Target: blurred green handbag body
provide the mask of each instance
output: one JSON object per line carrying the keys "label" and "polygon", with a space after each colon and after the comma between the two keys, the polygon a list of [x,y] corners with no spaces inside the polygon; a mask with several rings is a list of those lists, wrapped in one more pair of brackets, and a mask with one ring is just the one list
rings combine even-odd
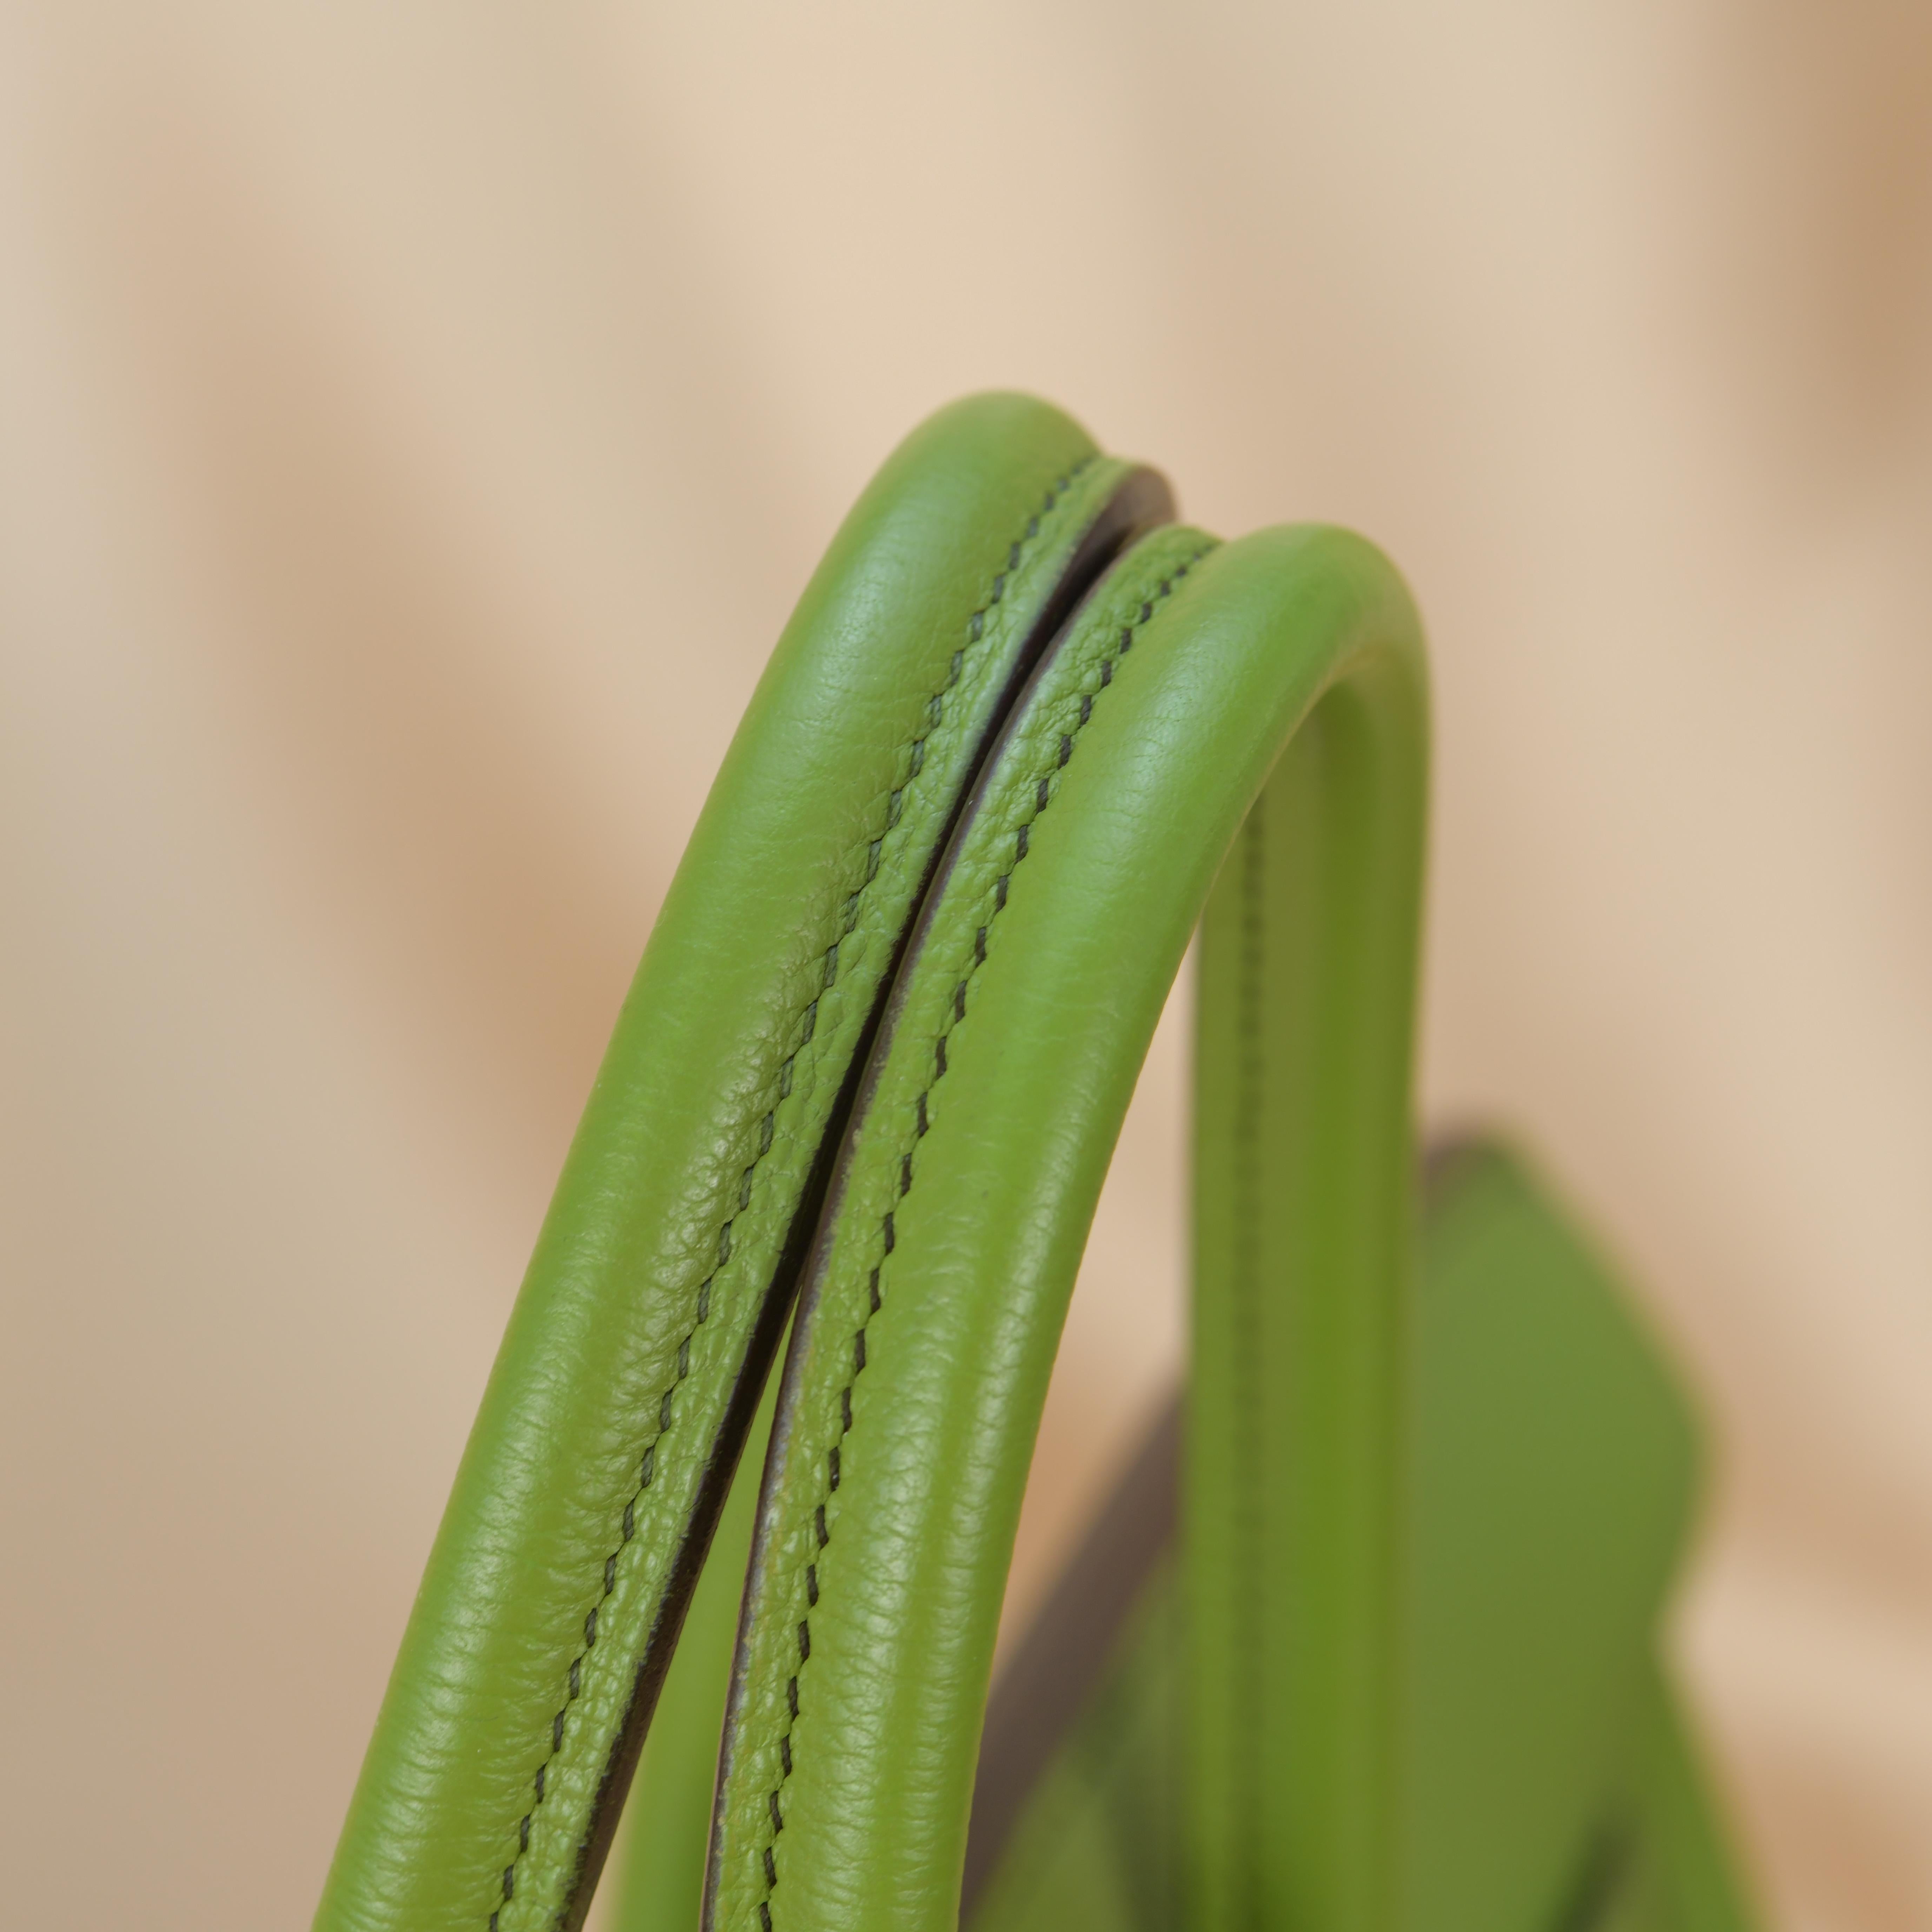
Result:
{"label": "blurred green handbag body", "polygon": [[[1739,1932],[1747,1921],[1657,1647],[1691,1499],[1695,1445],[1682,1402],[1600,1268],[1520,1166],[1494,1148],[1448,1150],[1418,1187],[1409,1088],[1426,782],[1426,698],[1417,620],[1395,573],[1359,538],[1308,526],[1222,542],[1174,523],[1166,486],[1030,398],[988,395],[942,411],[897,452],[845,523],[772,655],[646,949],[536,1250],[425,1576],[316,1923],[332,1932],[580,1925],[622,1815],[622,1932],[1126,1924],[1350,1932]],[[987,1700],[1004,1579],[1054,1352],[1102,1179],[1156,1018],[1198,926],[1193,1338],[1188,1383]]]}

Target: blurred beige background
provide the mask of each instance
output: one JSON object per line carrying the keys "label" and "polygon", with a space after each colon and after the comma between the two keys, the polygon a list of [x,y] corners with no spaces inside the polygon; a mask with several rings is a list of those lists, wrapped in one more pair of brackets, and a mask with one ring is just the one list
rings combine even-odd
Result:
{"label": "blurred beige background", "polygon": [[[772,638],[838,515],[893,440],[938,402],[994,383],[1035,388],[1171,472],[1190,514],[1224,531],[1309,515],[1359,525],[1409,572],[1432,628],[1441,722],[1424,1082],[1426,1115],[1511,1125],[1630,1264],[1708,1396],[1724,1462],[1680,1647],[1778,1924],[1802,1932],[1924,1932],[1932,1920],[1932,13],[1908,0],[1337,4],[615,7],[8,0],[0,10],[0,1726],[10,1923],[45,1928],[305,1925],[448,1478],[601,1042],[709,778]],[[1180,1029],[1168,1029],[1142,1090],[1075,1310],[1015,1592],[1028,1595],[1172,1373],[1180,1342]]]}

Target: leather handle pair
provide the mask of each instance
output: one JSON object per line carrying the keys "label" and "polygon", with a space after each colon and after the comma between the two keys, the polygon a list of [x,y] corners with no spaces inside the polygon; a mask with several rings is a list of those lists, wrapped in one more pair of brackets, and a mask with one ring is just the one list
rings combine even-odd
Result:
{"label": "leather handle pair", "polygon": [[1186,1507],[1199,1756],[1192,1784],[1202,1922],[1376,1926],[1387,1912],[1397,1316],[1407,1256],[1408,1058],[1422,766],[1421,686],[1406,605],[1378,558],[1335,532],[1271,532],[1220,549],[1184,529],[1148,536],[1115,565],[1036,671],[965,811],[902,964],[853,1116],[802,1293],[766,1478],[720,1784],[710,1924],[738,1929],[950,1925],[998,1617],[1020,1499],[1063,1316],[1108,1157],[1160,1010],[1214,882],[1204,954],[1198,1318]]}
{"label": "leather handle pair", "polygon": [[316,1922],[332,1928],[529,1928],[580,1923],[666,1662],[802,1270],[805,1282],[766,1473],[719,1786],[707,1918],[736,1928],[951,1924],[998,1606],[1048,1372],[1101,1178],[1156,1016],[1204,904],[1203,1202],[1189,1502],[1200,1712],[1196,1835],[1203,1907],[1219,1920],[1300,1900],[1337,1928],[1381,1923],[1388,1796],[1394,1326],[1406,1253],[1407,1085],[1425,726],[1414,617],[1394,574],[1368,546],[1334,532],[1273,532],[1228,547],[1167,529],[1158,482],[1102,458],[1064,417],[1022,398],[982,398],[941,414],[901,448],[843,527],[761,681],[653,934],[538,1245],[405,1638]]}

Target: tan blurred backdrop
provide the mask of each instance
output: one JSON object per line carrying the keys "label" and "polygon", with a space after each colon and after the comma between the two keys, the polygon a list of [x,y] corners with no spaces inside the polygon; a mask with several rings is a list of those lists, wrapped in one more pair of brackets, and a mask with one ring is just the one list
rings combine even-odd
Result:
{"label": "tan blurred backdrop", "polygon": [[[1932,16],[1919,0],[1339,4],[619,7],[7,0],[0,25],[0,1762],[10,1924],[247,1928],[305,1925],[446,1485],[601,1042],[710,777],[791,598],[870,468],[929,407],[984,385],[1032,388],[1171,472],[1191,516],[1226,532],[1309,515],[1358,525],[1409,572],[1432,628],[1441,709],[1423,1105],[1515,1129],[1632,1268],[1706,1394],[1724,1466],[1679,1646],[1778,1924],[1809,1932],[1932,1928]],[[1178,1361],[1181,1028],[1168,1027],[1143,1087],[1075,1307],[1015,1586],[1028,1596]]]}

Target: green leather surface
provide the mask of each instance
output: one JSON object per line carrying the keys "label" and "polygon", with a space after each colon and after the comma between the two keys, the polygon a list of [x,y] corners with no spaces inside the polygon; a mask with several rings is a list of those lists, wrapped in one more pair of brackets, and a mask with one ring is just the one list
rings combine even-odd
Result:
{"label": "green leather surface", "polygon": [[1307,720],[1248,817],[1202,920],[1195,1066],[1193,1328],[1183,1488],[1183,1570],[1190,1633],[1188,1847],[1193,1922],[1209,1927],[1318,1926],[1340,1932],[1381,1932],[1392,1910],[1396,1520],[1412,1153],[1407,1107],[1421,760],[1418,700],[1398,709],[1385,686],[1343,686]]}
{"label": "green leather surface", "polygon": [[778,1333],[848,1088],[913,908],[1070,558],[1127,477],[1064,416],[1026,398],[993,396],[944,411],[903,445],[846,521],[773,655],[695,831],[624,1006],[519,1296],[417,1599],[315,1922],[330,1932],[512,1932],[578,1918]]}
{"label": "green leather surface", "polygon": [[[1368,1932],[1496,1922],[1450,1904],[1486,1895],[1459,1865],[1499,1818],[1540,1846],[1590,1811],[1606,1762],[1680,1762],[1640,1746],[1645,1598],[1608,1594],[1574,1620],[1587,1696],[1540,1703],[1524,1734],[1564,1763],[1519,1789],[1498,1771],[1419,1825],[1406,1678],[1470,1688],[1402,1618],[1405,1476],[1426,1525],[1462,1521],[1409,1459],[1405,1424],[1430,1432],[1429,1388],[1410,1398],[1408,1079],[1426,764],[1426,698],[1414,610],[1385,561],[1342,532],[1277,530],[1226,545],[1160,522],[1164,495],[1038,403],[983,397],[943,413],[903,446],[845,524],[761,680],[653,933],[538,1244],[416,1604],[316,1922],[337,1932],[579,1925],[793,1297],[802,1288],[764,1466],[722,1750],[704,1913],[731,1932],[952,1926],[998,1608],[1048,1375],[1100,1183],[1152,1029],[1196,921],[1203,926],[1196,1136],[1196,1328],[1184,1535],[1164,1639],[1182,1730],[1168,1857],[1189,1923]],[[688,1924],[702,1772],[746,1502],[739,1501],[639,1786],[632,1932]],[[1508,1572],[1456,1531],[1414,1560],[1480,1591]],[[1487,1636],[1503,1648],[1548,1635],[1533,1564]],[[1522,1473],[1483,1411],[1453,1426],[1502,1495]],[[1618,1550],[1648,1522],[1642,1470],[1618,1466]],[[1547,1875],[1515,1857],[1496,1910]],[[1071,598],[1125,544],[1074,615]]]}
{"label": "green leather surface", "polygon": [[1627,1862],[1616,1876],[1601,1932],[1745,1932],[1760,1919],[1732,1856],[1679,1708],[1661,1676],[1653,1676],[1648,1688],[1623,1849]]}
{"label": "green leather surface", "polygon": [[777,1391],[774,1378],[751,1433],[668,1670],[625,1808],[620,1834],[604,1886],[616,1892],[608,1924],[611,1932],[693,1932],[700,1923],[720,1742],[763,1460]]}
{"label": "green leather surface", "polygon": [[1405,1622],[1405,1925],[1423,1932],[1492,1932],[1496,1927],[1555,1925],[1604,1838],[1623,1830],[1614,1794],[1627,1785],[1651,1682],[1659,1615],[1684,1539],[1694,1486],[1696,1448],[1686,1408],[1600,1264],[1516,1166],[1496,1153],[1470,1152],[1447,1163],[1434,1184],[1426,1274],[1416,1309],[1407,1556],[1412,1607]]}
{"label": "green leather surface", "polygon": [[[950,1927],[999,1601],[1048,1373],[1096,1194],[1149,1036],[1222,859],[1295,730],[1321,700],[1320,760],[1292,778],[1291,812],[1314,796],[1324,938],[1300,950],[1319,970],[1268,988],[1323,1044],[1306,1064],[1268,1070],[1310,1082],[1280,1104],[1324,1129],[1282,1149],[1283,1184],[1310,1216],[1291,1292],[1344,1305],[1316,1336],[1330,1357],[1336,1394],[1294,1439],[1319,1445],[1319,1469],[1272,1471],[1274,1482],[1339,1484],[1339,1497],[1306,1498],[1292,1534],[1328,1566],[1297,1669],[1258,1675],[1245,1715],[1294,1734],[1272,1760],[1287,1772],[1276,1832],[1311,1852],[1313,1885],[1355,1924],[1376,1910],[1395,1796],[1387,1688],[1393,1655],[1394,1319],[1408,1262],[1408,1048],[1420,854],[1425,718],[1414,614],[1394,573],[1358,538],[1313,530],[1266,532],[1216,550],[1188,530],[1156,532],[1124,558],[1040,671],[982,779],[916,931],[859,1101],[802,1295],[766,1479],[725,1750],[708,1916],[730,1930]],[[1204,1837],[1198,1873],[1211,1888],[1256,1849]],[[1226,1780],[1211,1729],[1192,1783]],[[1294,1802],[1311,1801],[1334,1843],[1294,1829]]]}
{"label": "green leather surface", "polygon": [[1041,1779],[976,1910],[966,1922],[969,1932],[1178,1932],[1186,1922],[1184,1836],[1186,1736],[1184,1593],[1172,1552],[1149,1579],[1102,1682]]}
{"label": "green leather surface", "polygon": [[[1747,1922],[1708,1802],[1653,1659],[1657,1619],[1684,1529],[1695,1460],[1686,1412],[1609,1276],[1520,1166],[1493,1151],[1449,1162],[1431,1183],[1412,1350],[1402,1712],[1402,1926],[1414,1932],[1738,1932]],[[1182,1922],[1186,1706],[1180,1582],[1170,1556],[1150,1574],[1112,1663],[1037,1787],[972,1922],[970,1932],[1168,1932]]]}
{"label": "green leather surface", "polygon": [[[1183,1636],[1177,1580],[1169,1571],[1150,1590],[1112,1673],[1044,1781],[968,1932],[1172,1932],[1184,1922],[1175,1772],[1184,1729],[1178,1654]],[[1532,1919],[1486,1921],[1487,1932],[1747,1932],[1753,1923],[1700,1770],[1688,1750],[1680,1713],[1661,1680],[1649,1679],[1629,1715],[1637,1748],[1633,1781],[1617,1792],[1604,1838],[1589,1844],[1555,1908]],[[1431,1925],[1426,1910],[1406,1923]]]}

